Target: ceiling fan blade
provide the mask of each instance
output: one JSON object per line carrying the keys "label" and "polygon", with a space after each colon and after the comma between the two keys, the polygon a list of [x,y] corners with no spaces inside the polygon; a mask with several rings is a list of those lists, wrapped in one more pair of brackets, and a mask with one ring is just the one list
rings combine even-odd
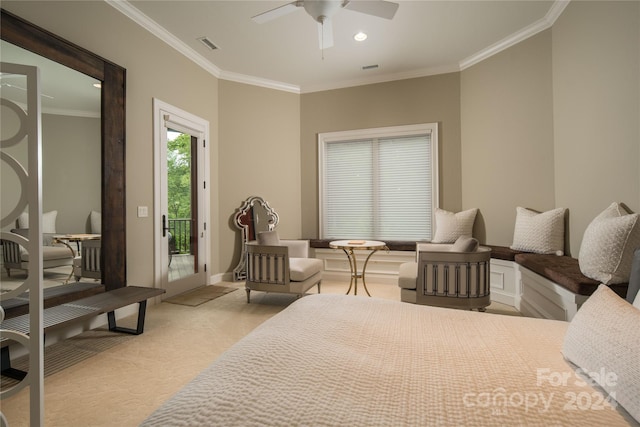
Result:
{"label": "ceiling fan blade", "polygon": [[325,49],[329,48],[333,46],[333,33],[332,22],[330,18],[325,18],[322,23],[318,23],[318,29],[319,41],[320,49]]}
{"label": "ceiling fan blade", "polygon": [[352,0],[346,2],[343,7],[347,9],[383,18],[392,20],[400,4],[392,2],[380,0]]}
{"label": "ceiling fan blade", "polygon": [[262,13],[254,16],[251,19],[255,22],[260,24],[277,18],[283,16],[292,12],[296,10],[300,5],[301,7],[301,2],[297,1],[292,2],[284,5]]}

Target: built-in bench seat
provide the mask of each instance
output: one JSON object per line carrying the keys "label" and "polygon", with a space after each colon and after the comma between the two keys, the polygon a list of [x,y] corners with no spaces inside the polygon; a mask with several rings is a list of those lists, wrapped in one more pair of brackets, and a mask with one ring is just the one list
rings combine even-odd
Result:
{"label": "built-in bench seat", "polygon": [[[578,295],[589,296],[594,293],[601,282],[591,279],[583,275],[580,269],[579,264],[577,259],[566,256],[547,255],[526,253],[515,254],[515,262],[520,265],[544,277]],[[624,284],[616,284],[608,285],[611,289],[625,299],[628,286],[628,282]]]}
{"label": "built-in bench seat", "polygon": [[[530,253],[514,250],[506,246],[484,245],[491,248],[491,300],[511,305],[515,307],[526,315],[563,320],[570,320],[584,302],[597,288],[599,282],[583,275],[576,258],[565,256],[547,255]],[[391,251],[416,251],[417,241],[393,241],[385,242]],[[329,239],[310,239],[310,247],[318,249],[329,248]],[[609,287],[624,298],[629,284],[616,284]]]}
{"label": "built-in bench seat", "polygon": [[[513,276],[515,280],[513,305],[526,315],[564,320],[570,320],[584,302],[596,289],[600,283],[583,275],[580,269],[578,260],[572,257],[529,253],[513,250],[508,247],[500,246],[490,246],[492,250],[492,279],[492,288],[506,276]],[[627,295],[628,283],[610,285],[611,289],[623,298]]]}
{"label": "built-in bench seat", "polygon": [[[107,313],[108,327],[110,331],[126,333],[137,335],[143,334],[147,300],[165,293],[164,289],[128,286],[104,292],[70,302],[48,308],[43,310],[43,324],[44,334],[56,329],[61,328]],[[137,323],[135,330],[116,326],[115,310],[135,303],[139,303]],[[24,377],[25,373],[12,368],[8,346],[12,341],[8,339],[0,339],[2,375],[20,379]],[[6,319],[0,323],[0,329],[20,332],[28,335],[30,331],[30,314],[25,314],[10,319]]]}

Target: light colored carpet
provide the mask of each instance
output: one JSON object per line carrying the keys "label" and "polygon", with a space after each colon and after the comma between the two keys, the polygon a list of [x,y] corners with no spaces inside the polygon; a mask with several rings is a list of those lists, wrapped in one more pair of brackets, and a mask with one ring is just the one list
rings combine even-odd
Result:
{"label": "light colored carpet", "polygon": [[237,287],[213,285],[206,286],[203,286],[196,289],[164,300],[164,302],[195,307],[233,291],[237,290]]}
{"label": "light colored carpet", "polygon": [[[51,369],[50,365],[59,363],[67,358],[75,358],[75,350],[68,347],[60,351],[48,351],[44,369],[49,371],[45,379],[45,426],[136,426],[165,401],[179,390],[227,349],[259,325],[296,300],[294,295],[252,292],[251,304],[247,304],[245,292],[232,292],[195,307],[164,303],[148,307],[144,334],[135,337],[127,336],[116,344],[104,349],[102,343],[86,339],[87,333],[78,336],[78,340],[91,348],[91,356],[58,370]],[[10,426],[27,426],[29,409],[28,388],[1,402],[1,411],[7,418]],[[399,300],[399,289],[396,285],[367,283],[373,297]],[[349,284],[339,282],[322,281],[322,293],[345,293]],[[515,310],[501,304],[492,305],[488,311],[500,309],[516,314]],[[136,320],[134,316],[118,322],[125,327],[133,327]],[[227,283],[221,285],[243,289],[243,283]],[[352,298],[368,298],[360,295]]]}

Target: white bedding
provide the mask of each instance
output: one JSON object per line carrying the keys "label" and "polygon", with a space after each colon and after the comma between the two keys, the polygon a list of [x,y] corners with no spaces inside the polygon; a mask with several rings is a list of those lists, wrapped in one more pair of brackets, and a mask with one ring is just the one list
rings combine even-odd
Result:
{"label": "white bedding", "polygon": [[196,378],[146,419],[142,426],[256,426],[261,425],[354,426],[429,425],[553,425],[602,426],[627,425],[635,421],[609,405],[602,393],[584,382],[561,355],[562,340],[569,323],[422,306],[371,298],[335,295],[312,295],[301,299],[257,328],[222,355]]}

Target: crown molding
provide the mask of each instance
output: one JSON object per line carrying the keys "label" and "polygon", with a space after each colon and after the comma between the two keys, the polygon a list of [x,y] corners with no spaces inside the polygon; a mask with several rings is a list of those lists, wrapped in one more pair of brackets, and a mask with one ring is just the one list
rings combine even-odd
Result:
{"label": "crown molding", "polygon": [[237,73],[225,71],[221,71],[220,79],[230,81],[268,88],[278,90],[299,94],[301,93],[300,87],[296,85],[286,83]]}
{"label": "crown molding", "polygon": [[103,0],[108,4],[160,39],[213,75],[219,78],[222,72],[220,69],[190,47],[176,37],[159,24],[140,11],[125,0]]}
{"label": "crown molding", "polygon": [[472,66],[529,38],[551,27],[567,6],[571,0],[556,0],[552,6],[544,17],[519,31],[492,45],[460,61],[458,69],[463,70]]}
{"label": "crown molding", "polygon": [[103,0],[108,4],[169,45],[217,78],[242,83],[295,93],[300,93],[300,88],[295,85],[222,70],[194,50],[152,19],[133,6],[127,0]]}
{"label": "crown molding", "polygon": [[384,74],[366,78],[347,80],[339,82],[333,82],[324,84],[308,85],[302,87],[301,93],[310,93],[337,89],[382,83],[393,81],[403,80],[423,77],[460,71],[457,65],[446,66],[423,69],[406,72],[390,74]]}

